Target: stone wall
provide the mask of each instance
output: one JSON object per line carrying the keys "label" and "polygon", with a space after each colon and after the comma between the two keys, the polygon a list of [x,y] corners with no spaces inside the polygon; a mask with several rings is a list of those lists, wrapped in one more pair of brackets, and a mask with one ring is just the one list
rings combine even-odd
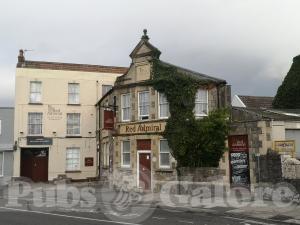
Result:
{"label": "stone wall", "polygon": [[256,160],[258,170],[257,171],[257,181],[259,182],[276,183],[281,181],[282,179],[281,160],[281,156],[277,153],[273,151],[269,150],[267,154],[265,155],[261,155],[258,160]]}

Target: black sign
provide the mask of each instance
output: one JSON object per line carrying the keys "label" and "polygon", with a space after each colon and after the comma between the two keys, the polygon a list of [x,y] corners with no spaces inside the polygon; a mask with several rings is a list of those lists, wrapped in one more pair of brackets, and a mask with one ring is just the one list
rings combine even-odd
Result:
{"label": "black sign", "polygon": [[231,186],[241,186],[249,188],[250,186],[250,180],[249,159],[249,158],[248,135],[234,135],[230,136],[229,136],[228,140],[230,152],[229,150],[230,175]]}
{"label": "black sign", "polygon": [[31,136],[32,137],[27,137],[27,145],[52,145],[53,141],[52,138],[41,137]]}
{"label": "black sign", "polygon": [[246,152],[230,152],[231,175],[231,181],[233,186],[237,185],[248,186],[250,182],[249,179],[249,170],[248,153]]}

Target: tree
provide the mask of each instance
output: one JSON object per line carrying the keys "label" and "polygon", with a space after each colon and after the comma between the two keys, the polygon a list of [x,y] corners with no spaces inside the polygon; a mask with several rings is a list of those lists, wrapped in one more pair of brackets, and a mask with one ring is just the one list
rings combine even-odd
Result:
{"label": "tree", "polygon": [[291,67],[280,87],[278,88],[277,93],[273,101],[273,107],[276,108],[286,108],[291,109],[300,108],[300,55],[295,57],[294,57],[292,66]]}
{"label": "tree", "polygon": [[200,87],[208,84],[209,82],[195,78],[183,73],[178,72],[175,67],[162,64],[158,61],[154,61],[152,71],[152,79],[150,83],[159,92],[164,93],[169,103],[170,109],[170,116],[167,121],[166,128],[163,135],[168,141],[169,145],[172,150],[172,154],[177,162],[177,173],[180,167],[218,167],[220,159],[226,149],[225,143],[228,132],[228,113],[224,110],[220,109],[209,113],[210,114],[202,119],[196,119],[194,115],[195,99],[196,92]]}

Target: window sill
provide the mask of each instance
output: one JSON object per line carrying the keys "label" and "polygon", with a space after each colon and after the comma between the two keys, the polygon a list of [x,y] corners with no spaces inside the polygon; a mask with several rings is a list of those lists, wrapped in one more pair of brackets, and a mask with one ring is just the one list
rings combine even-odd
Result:
{"label": "window sill", "polygon": [[69,135],[65,136],[65,138],[82,138],[82,136],[80,135]]}
{"label": "window sill", "polygon": [[132,170],[131,167],[128,167],[122,166],[121,165],[120,170],[127,171],[131,171]]}
{"label": "window sill", "polygon": [[156,169],[155,172],[167,172],[171,173],[175,171],[171,168],[158,168],[160,169]]}
{"label": "window sill", "polygon": [[81,170],[66,170],[65,173],[81,173]]}
{"label": "window sill", "polygon": [[73,104],[69,103],[66,105],[71,106],[81,106],[81,104],[80,103],[76,104],[77,103]]}
{"label": "window sill", "polygon": [[43,103],[37,102],[30,102],[27,104],[32,105],[43,105]]}

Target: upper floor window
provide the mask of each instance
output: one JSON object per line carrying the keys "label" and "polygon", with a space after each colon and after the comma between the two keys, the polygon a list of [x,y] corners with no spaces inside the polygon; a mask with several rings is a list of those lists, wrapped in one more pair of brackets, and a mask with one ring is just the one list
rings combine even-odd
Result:
{"label": "upper floor window", "polygon": [[31,81],[30,84],[30,103],[40,103],[41,101],[41,90],[42,82],[38,81]]}
{"label": "upper floor window", "polygon": [[159,93],[159,118],[168,118],[169,116],[169,104],[166,97],[163,93]]}
{"label": "upper floor window", "polygon": [[145,91],[143,92],[139,92],[138,95],[138,99],[139,111],[138,109],[139,115],[139,119],[141,120],[145,120],[149,119],[150,109],[150,96],[149,91]]}
{"label": "upper floor window", "polygon": [[42,120],[43,114],[41,113],[28,113],[28,134],[31,135],[41,135],[42,133]]}
{"label": "upper floor window", "polygon": [[168,141],[163,139],[161,140],[160,141],[160,153],[159,164],[160,168],[170,168],[170,149],[168,145]]}
{"label": "upper floor window", "polygon": [[121,151],[122,149],[121,160],[121,166],[124,167],[130,167],[130,160],[131,162],[130,155],[130,141],[123,141],[122,143],[122,147]]}
{"label": "upper floor window", "polygon": [[122,117],[122,121],[130,121],[131,112],[130,114],[131,107],[130,105],[131,105],[130,93],[126,94],[121,95],[121,109]]}
{"label": "upper floor window", "polygon": [[80,135],[80,113],[68,113],[67,116],[67,135]]}
{"label": "upper floor window", "polygon": [[207,116],[208,114],[208,91],[205,89],[199,89],[196,94],[195,101],[195,115],[196,117],[200,117]]}
{"label": "upper floor window", "polygon": [[112,85],[102,85],[102,96],[104,96],[108,91],[112,89]]}
{"label": "upper floor window", "polygon": [[69,83],[68,86],[68,104],[79,104],[80,99],[79,97],[80,93],[79,84],[77,83]]}
{"label": "upper floor window", "polygon": [[78,148],[67,148],[66,153],[66,170],[69,171],[75,171],[80,170],[80,149]]}

